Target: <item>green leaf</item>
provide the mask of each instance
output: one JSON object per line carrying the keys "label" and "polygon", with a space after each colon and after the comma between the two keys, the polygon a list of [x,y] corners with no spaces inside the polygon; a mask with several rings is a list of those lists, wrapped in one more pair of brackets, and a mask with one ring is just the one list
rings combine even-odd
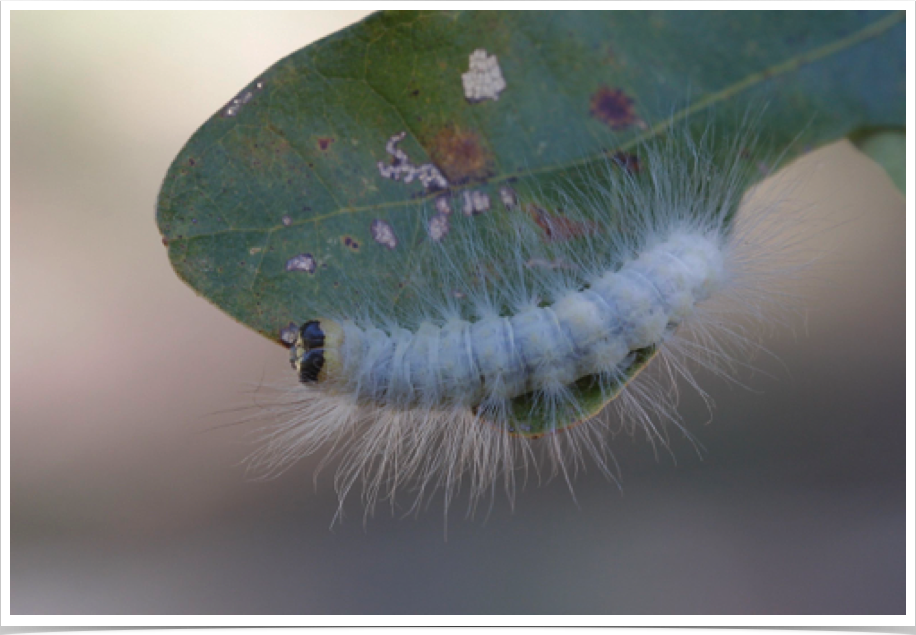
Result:
{"label": "green leaf", "polygon": [[[419,203],[433,204],[445,184],[452,210],[475,204],[471,192],[489,196],[489,214],[507,214],[504,186],[538,189],[577,168],[629,150],[641,140],[663,134],[671,121],[687,118],[728,131],[755,105],[767,104],[763,136],[773,147],[788,148],[787,157],[864,129],[903,128],[905,113],[905,12],[641,11],[637,12],[382,12],[293,54],[266,70],[195,133],[171,165],[159,196],[157,221],[172,264],[181,279],[228,314],[276,342],[285,328],[312,318],[323,298],[355,286],[384,285],[392,289],[424,264],[430,239]],[[498,74],[479,84],[477,73],[462,81],[478,48],[483,65],[496,63],[506,86],[500,87]],[[391,301],[410,302],[409,289]],[[400,181],[383,175],[401,170]]]}
{"label": "green leaf", "polygon": [[878,131],[855,135],[851,139],[858,149],[878,163],[885,171],[898,190],[905,195],[906,183],[906,136],[904,131]]}

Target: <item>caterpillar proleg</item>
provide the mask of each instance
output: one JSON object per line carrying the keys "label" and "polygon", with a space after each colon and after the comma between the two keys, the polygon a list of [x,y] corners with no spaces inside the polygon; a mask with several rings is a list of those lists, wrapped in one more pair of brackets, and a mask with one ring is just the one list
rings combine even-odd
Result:
{"label": "caterpillar proleg", "polygon": [[249,460],[252,470],[273,474],[305,455],[320,452],[340,458],[336,484],[342,499],[360,481],[369,506],[406,488],[415,501],[439,487],[445,490],[446,504],[465,483],[472,503],[499,487],[512,496],[518,478],[530,468],[567,479],[589,462],[614,479],[607,439],[616,428],[645,431],[650,438],[665,442],[665,427],[682,425],[676,412],[677,382],[685,382],[706,396],[691,372],[698,365],[728,375],[747,362],[758,345],[758,328],[771,307],[783,302],[777,281],[799,265],[792,226],[778,220],[771,205],[737,211],[747,185],[761,176],[752,125],[746,121],[728,136],[711,128],[694,137],[682,121],[634,146],[624,162],[618,153],[579,167],[554,184],[524,189],[507,181],[500,191],[504,209],[481,214],[447,213],[443,239],[441,202],[438,198],[419,210],[428,219],[427,260],[399,277],[414,299],[404,303],[380,273],[378,287],[356,287],[322,299],[323,308],[297,327],[289,356],[296,378],[284,392],[286,403],[275,407],[283,422],[268,428],[263,446]]}

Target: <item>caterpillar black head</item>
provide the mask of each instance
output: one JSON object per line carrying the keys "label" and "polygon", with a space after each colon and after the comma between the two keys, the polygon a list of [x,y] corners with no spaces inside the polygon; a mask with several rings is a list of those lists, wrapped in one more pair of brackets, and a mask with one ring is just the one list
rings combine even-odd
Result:
{"label": "caterpillar black head", "polygon": [[331,320],[320,319],[307,321],[300,328],[296,343],[290,350],[290,359],[292,367],[296,370],[302,383],[312,383],[325,381],[340,368],[340,347],[343,342],[343,331],[338,323]]}

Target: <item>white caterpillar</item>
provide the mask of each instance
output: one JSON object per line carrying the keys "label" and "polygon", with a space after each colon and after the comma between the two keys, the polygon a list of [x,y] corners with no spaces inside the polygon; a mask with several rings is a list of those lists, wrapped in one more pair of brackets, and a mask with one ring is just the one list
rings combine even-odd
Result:
{"label": "white caterpillar", "polygon": [[[360,480],[369,506],[407,486],[417,501],[434,488],[444,487],[447,503],[467,480],[472,504],[499,484],[512,496],[517,476],[546,462],[549,472],[569,477],[589,457],[612,478],[605,440],[614,421],[664,442],[664,422],[678,423],[672,381],[679,375],[699,390],[686,362],[693,361],[718,371],[728,371],[758,345],[754,324],[779,297],[770,283],[797,265],[788,249],[790,227],[773,223],[772,209],[743,210],[741,218],[733,218],[749,178],[759,165],[747,155],[754,147],[745,130],[713,150],[711,130],[698,142],[684,131],[639,147],[644,174],[634,175],[610,159],[580,173],[557,191],[520,196],[504,213],[453,219],[449,238],[433,245],[434,257],[415,295],[424,302],[399,315],[386,290],[348,289],[360,302],[330,300],[322,315],[302,324],[290,357],[302,384],[289,391],[284,423],[269,430],[264,447],[249,460],[252,468],[270,473],[320,449],[342,456],[336,482],[342,499]],[[636,375],[655,357],[658,373]],[[616,417],[601,410],[612,399],[618,405]],[[542,200],[560,201],[549,212]]]}

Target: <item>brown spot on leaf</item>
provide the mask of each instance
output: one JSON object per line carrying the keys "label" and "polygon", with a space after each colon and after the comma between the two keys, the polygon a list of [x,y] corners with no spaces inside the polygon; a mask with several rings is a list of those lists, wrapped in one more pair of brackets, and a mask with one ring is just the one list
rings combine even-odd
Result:
{"label": "brown spot on leaf", "polygon": [[640,172],[641,166],[638,156],[635,154],[622,151],[617,151],[610,157],[614,164],[632,174],[636,174]]}
{"label": "brown spot on leaf", "polygon": [[262,166],[275,166],[280,162],[284,162],[292,154],[291,147],[286,139],[274,134],[270,134],[263,137],[247,138],[242,142],[246,145],[245,150],[252,167],[258,169]]}
{"label": "brown spot on leaf", "polygon": [[479,134],[472,130],[466,130],[454,125],[447,125],[438,132],[432,140],[430,153],[434,163],[445,175],[450,183],[459,184],[474,180],[483,180],[492,174],[492,155],[483,142]]}
{"label": "brown spot on leaf", "polygon": [[530,204],[525,207],[527,212],[538,226],[544,231],[547,241],[563,241],[595,233],[599,230],[598,225],[592,222],[571,220],[550,212],[534,204]]}
{"label": "brown spot on leaf", "polygon": [[604,85],[590,97],[590,115],[602,121],[615,130],[621,129],[642,123],[641,119],[637,116],[633,107],[634,100],[628,96],[620,89],[612,89]]}
{"label": "brown spot on leaf", "polygon": [[318,143],[319,147],[322,151],[326,151],[331,144],[335,141],[335,138],[329,137],[318,137]]}

